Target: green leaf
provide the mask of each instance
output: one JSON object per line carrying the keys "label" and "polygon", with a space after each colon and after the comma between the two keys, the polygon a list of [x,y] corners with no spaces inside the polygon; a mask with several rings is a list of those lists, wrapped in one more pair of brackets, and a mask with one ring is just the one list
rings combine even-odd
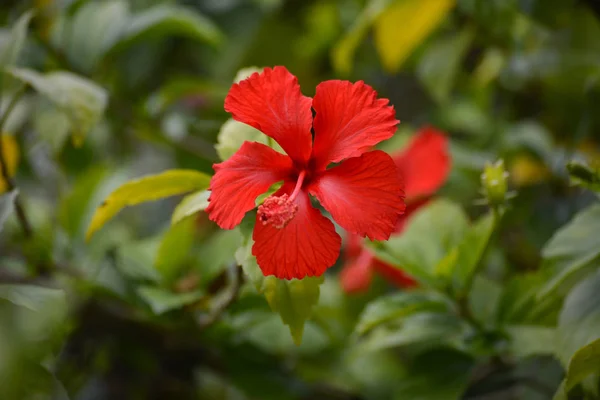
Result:
{"label": "green leaf", "polygon": [[174,293],[157,287],[147,286],[143,286],[138,288],[137,292],[142,299],[147,303],[155,314],[159,315],[174,310],[179,309],[197,302],[204,297],[203,293],[199,291],[180,293]]}
{"label": "green leaf", "polygon": [[422,283],[431,286],[439,286],[443,281],[444,276],[436,276],[436,272],[443,275],[446,273],[438,268],[438,264],[462,241],[465,234],[469,228],[467,218],[460,206],[446,200],[436,200],[418,211],[411,219],[402,235],[393,236],[386,242],[371,245],[378,258],[394,266],[402,269]]}
{"label": "green leaf", "polygon": [[460,32],[449,38],[444,38],[429,46],[426,53],[421,57],[417,71],[417,75],[434,99],[440,103],[444,103],[448,100],[453,85],[459,70],[460,64],[474,37],[474,31],[469,28],[465,28]]}
{"label": "green leaf", "polygon": [[245,141],[263,143],[261,144],[269,145],[269,137],[268,137],[258,130],[246,124],[230,119],[222,125],[217,137],[217,143],[215,147],[221,160],[227,160],[240,148]]}
{"label": "green leaf", "polygon": [[0,284],[0,298],[4,299],[18,306],[24,307],[32,311],[39,312],[47,309],[48,304],[62,303],[66,306],[66,293],[62,290],[30,285],[18,285]]}
{"label": "green leaf", "polygon": [[196,221],[192,218],[188,218],[175,225],[171,225],[164,234],[158,248],[154,264],[155,269],[159,272],[166,281],[170,282],[178,277],[190,255],[190,252],[196,240],[195,231],[196,233]]}
{"label": "green leaf", "polygon": [[320,291],[319,288],[324,279],[323,277],[308,277],[301,280],[296,279],[288,280],[281,280],[269,275],[264,280],[264,294],[272,310],[279,314],[284,324],[288,325],[294,342],[299,346],[302,342],[305,322],[310,317],[313,307],[318,303]]}
{"label": "green leaf", "polygon": [[86,236],[87,240],[99,229],[123,208],[129,206],[136,205],[144,202],[156,200],[196,190],[202,190],[208,187],[210,180],[209,176],[193,170],[169,170],[159,174],[148,176],[128,182],[118,188],[110,194],[96,211],[88,228]]}
{"label": "green leaf", "polygon": [[332,51],[332,63],[336,71],[343,75],[348,75],[352,70],[352,64],[355,51],[367,33],[370,27],[376,19],[394,0],[370,0],[362,12],[356,19],[353,25],[340,41],[336,44]]}
{"label": "green leaf", "polygon": [[600,193],[600,165],[588,165],[580,162],[572,161],[567,164],[567,168],[572,182],[577,185],[587,188],[590,190]]}
{"label": "green leaf", "polygon": [[[379,15],[374,25],[374,34],[375,46],[384,67],[388,72],[393,73],[397,72],[408,57],[443,21],[445,17],[455,4],[455,0],[396,0],[386,11]],[[449,68],[453,68],[447,64],[453,61],[447,59],[442,62]]]}
{"label": "green leaf", "polygon": [[110,48],[119,40],[127,26],[130,18],[128,2],[120,0],[111,0],[99,2],[87,2],[77,9],[77,11],[72,18],[61,16],[54,25],[51,38],[54,46],[63,49],[69,61],[79,69],[88,72],[92,71],[97,67],[98,63]]}
{"label": "green leaf", "polygon": [[441,349],[422,354],[411,364],[407,374],[399,378],[396,386],[394,399],[401,400],[461,400],[469,382],[474,364],[472,359],[466,354],[448,349]]}
{"label": "green leaf", "polygon": [[491,237],[495,226],[495,218],[494,213],[490,212],[482,217],[469,227],[462,241],[458,246],[458,255],[452,271],[454,289],[458,293],[467,289],[475,275],[479,264]]}
{"label": "green leaf", "polygon": [[157,237],[136,241],[123,243],[117,249],[117,266],[119,271],[132,280],[147,280],[157,282],[161,279],[160,275],[154,267],[157,252],[160,243]]}
{"label": "green leaf", "polygon": [[84,232],[85,226],[85,218],[90,207],[90,203],[97,189],[108,173],[106,166],[99,166],[88,169],[78,177],[70,192],[62,199],[59,205],[58,216],[58,221],[71,237],[75,237]]}
{"label": "green leaf", "polygon": [[451,312],[452,306],[448,299],[434,292],[407,291],[381,297],[369,303],[362,314],[355,330],[359,335],[363,335],[372,329],[382,324],[392,321],[407,317],[414,314],[422,312]]}
{"label": "green leaf", "polygon": [[260,73],[262,72],[264,68],[254,67],[247,67],[239,70],[234,78],[234,83],[238,83],[243,80],[248,78],[255,73]]}
{"label": "green leaf", "polygon": [[565,300],[564,305],[559,316],[557,330],[557,340],[556,355],[565,367],[569,366],[571,362],[579,350],[597,341],[600,337],[600,271],[582,281],[576,286],[571,291]]}
{"label": "green leaf", "polygon": [[133,16],[128,22],[128,24],[119,40],[115,44],[113,50],[118,51],[130,46],[134,43],[152,37],[183,36],[195,40],[213,45],[218,45],[222,40],[222,35],[216,26],[209,20],[195,10],[181,6],[171,5],[158,5]]}
{"label": "green leaf", "polygon": [[18,190],[14,190],[10,192],[2,195],[0,195],[0,233],[2,229],[5,222],[14,210],[14,206],[15,200],[18,194]]}
{"label": "green leaf", "polygon": [[587,273],[590,268],[599,264],[600,260],[600,222],[600,204],[594,204],[576,215],[569,223],[556,232],[542,250],[542,255],[544,259],[543,269],[551,272],[553,276],[540,291],[539,297],[545,297],[571,281],[575,278]]}
{"label": "green leaf", "polygon": [[260,268],[257,263],[255,256],[252,255],[253,240],[250,237],[245,244],[238,248],[235,254],[235,259],[242,268],[247,277],[259,293],[263,293],[263,287],[265,278]]}
{"label": "green leaf", "polygon": [[17,20],[12,29],[6,46],[0,52],[0,67],[6,67],[13,66],[16,64],[24,46],[27,35],[29,24],[34,14],[34,11],[30,10],[21,15],[21,17]]}
{"label": "green leaf", "polygon": [[208,199],[210,195],[210,190],[202,190],[184,197],[182,201],[178,205],[173,212],[171,220],[171,224],[174,225],[187,218],[188,217],[206,209],[209,204]]}
{"label": "green leaf", "polygon": [[326,348],[328,340],[323,331],[310,321],[306,323],[304,335],[304,339],[300,345],[295,344],[286,327],[281,322],[280,318],[275,314],[269,311],[251,310],[234,316],[230,322],[237,335],[241,336],[261,349],[268,353],[280,355],[301,354],[316,354]]}
{"label": "green leaf", "polygon": [[93,82],[66,71],[52,72],[42,75],[35,71],[27,69],[11,69],[8,73],[27,84],[31,85],[35,90],[47,98],[70,119],[71,129],[75,145],[80,145],[87,134],[99,121],[102,116],[107,105],[108,96],[105,90]]}
{"label": "green leaf", "polygon": [[429,312],[425,311],[412,314],[398,320],[392,321],[388,325],[375,328],[360,341],[359,346],[363,351],[377,351],[388,348],[403,347],[409,347],[413,350],[449,346],[462,347],[466,335],[470,332],[470,328],[466,322],[462,320],[455,314],[440,312]]}
{"label": "green leaf", "polygon": [[598,373],[600,370],[600,339],[596,339],[587,345],[579,349],[572,357],[567,368],[567,373],[565,385],[565,390],[569,390],[593,373]]}
{"label": "green leaf", "polygon": [[202,244],[198,251],[200,255],[199,272],[202,282],[208,284],[229,266],[236,261],[235,253],[240,246],[240,242],[242,238],[239,230],[220,230],[214,234]]}
{"label": "green leaf", "polygon": [[531,325],[511,325],[505,328],[510,337],[510,349],[513,355],[520,358],[524,358],[532,356],[553,354],[556,341],[556,332],[554,328]]}

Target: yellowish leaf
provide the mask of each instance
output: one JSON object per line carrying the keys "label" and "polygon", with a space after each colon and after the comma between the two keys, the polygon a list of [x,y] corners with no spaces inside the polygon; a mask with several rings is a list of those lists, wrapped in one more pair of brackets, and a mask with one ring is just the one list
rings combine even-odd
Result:
{"label": "yellowish leaf", "polygon": [[96,210],[93,216],[86,235],[86,239],[89,240],[95,232],[99,229],[123,208],[141,203],[181,194],[193,191],[202,190],[208,187],[210,180],[209,176],[200,172],[192,170],[169,170],[162,173],[145,177],[125,183],[109,195],[105,200]]}
{"label": "yellowish leaf", "polygon": [[[16,141],[13,136],[2,135],[2,147],[3,156],[7,166],[8,174],[11,177],[15,175],[20,156],[19,148]],[[7,183],[3,179],[2,167],[0,164],[0,194],[5,192],[8,187]]]}
{"label": "yellowish leaf", "polygon": [[384,68],[391,73],[397,72],[408,57],[442,21],[455,4],[455,0],[397,0],[385,12],[381,13],[375,22],[374,29],[375,44]]}

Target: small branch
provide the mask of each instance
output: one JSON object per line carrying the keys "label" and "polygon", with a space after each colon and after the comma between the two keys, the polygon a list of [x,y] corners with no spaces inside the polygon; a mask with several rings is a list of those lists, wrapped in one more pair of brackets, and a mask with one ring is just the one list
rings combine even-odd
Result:
{"label": "small branch", "polygon": [[[0,169],[2,173],[2,177],[6,184],[9,192],[16,188],[15,182],[9,174],[7,162],[4,156],[4,151],[2,137],[4,130],[4,126],[14,108],[18,103],[25,92],[27,86],[23,86],[17,93],[15,93],[11,101],[8,105],[0,120]],[[18,219],[26,237],[29,238],[33,236],[33,232],[22,203],[20,199],[20,195],[18,194],[15,200],[15,209]]]}

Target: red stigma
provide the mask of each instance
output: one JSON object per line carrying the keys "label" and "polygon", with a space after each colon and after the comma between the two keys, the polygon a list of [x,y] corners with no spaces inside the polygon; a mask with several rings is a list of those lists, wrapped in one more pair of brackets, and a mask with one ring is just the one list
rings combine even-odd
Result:
{"label": "red stigma", "polygon": [[298,210],[298,206],[292,202],[287,194],[277,197],[271,196],[266,199],[263,204],[258,207],[258,216],[263,225],[271,224],[275,228],[280,229],[284,228],[295,216]]}

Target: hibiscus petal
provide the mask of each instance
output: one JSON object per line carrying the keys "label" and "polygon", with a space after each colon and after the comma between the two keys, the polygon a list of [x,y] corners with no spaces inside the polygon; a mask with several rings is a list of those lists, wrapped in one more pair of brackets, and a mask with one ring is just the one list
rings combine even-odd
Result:
{"label": "hibiscus petal", "polygon": [[211,180],[210,187],[211,193],[209,199],[209,205],[206,210],[211,220],[216,222],[222,229],[231,229],[240,223],[246,213],[255,207],[255,199],[261,194],[267,191],[271,185],[284,179],[289,176],[292,170],[292,160],[287,156],[277,152],[269,147],[260,143],[252,142],[245,142],[241,147],[231,158],[224,162],[213,166],[216,172]]}
{"label": "hibiscus petal", "polygon": [[311,99],[302,95],[297,79],[284,67],[278,66],[272,69],[266,67],[262,73],[255,73],[248,78],[232,86],[225,100],[225,110],[231,113],[235,120],[249,125],[259,130],[268,136],[276,140],[292,159],[301,165],[305,165],[310,157],[312,142],[311,128],[312,122]]}
{"label": "hibiscus petal", "polygon": [[372,151],[355,158],[348,159],[338,166],[327,170],[310,185],[309,190],[331,214],[334,220],[349,232],[375,240],[387,240],[395,229],[397,221],[406,208],[403,199],[402,184],[398,174],[396,166],[390,156],[382,151]]}
{"label": "hibiscus petal", "polygon": [[405,192],[407,197],[410,201],[417,198],[430,196],[442,186],[446,180],[451,170],[451,159],[448,147],[448,140],[446,136],[432,127],[424,127],[419,132],[411,141],[406,149],[394,157],[394,159],[405,182]]}
{"label": "hibiscus petal", "polygon": [[353,84],[347,81],[331,80],[319,84],[316,89],[316,94],[313,101],[313,107],[316,112],[313,125],[315,132],[313,152],[317,169],[323,169],[330,163],[335,163],[347,158],[359,156],[376,144],[393,136],[399,122],[395,117],[395,111],[387,99],[377,99],[377,93],[371,87],[360,81]]}
{"label": "hibiscus petal", "polygon": [[[306,192],[300,191],[295,200],[298,207],[298,211],[295,217],[282,229],[275,228],[271,225],[264,225],[257,219],[253,234],[254,243],[252,252],[256,257],[259,266],[265,276],[273,275],[280,279],[301,279],[307,276],[320,276],[336,262],[340,251],[341,239],[335,230],[333,223],[310,204],[310,199]],[[292,193],[294,185],[286,183],[274,196]]]}
{"label": "hibiscus petal", "polygon": [[373,274],[373,256],[368,250],[363,250],[357,258],[348,262],[341,272],[340,275],[340,279],[341,285],[344,291],[349,294],[358,293],[367,291],[371,283]]}

